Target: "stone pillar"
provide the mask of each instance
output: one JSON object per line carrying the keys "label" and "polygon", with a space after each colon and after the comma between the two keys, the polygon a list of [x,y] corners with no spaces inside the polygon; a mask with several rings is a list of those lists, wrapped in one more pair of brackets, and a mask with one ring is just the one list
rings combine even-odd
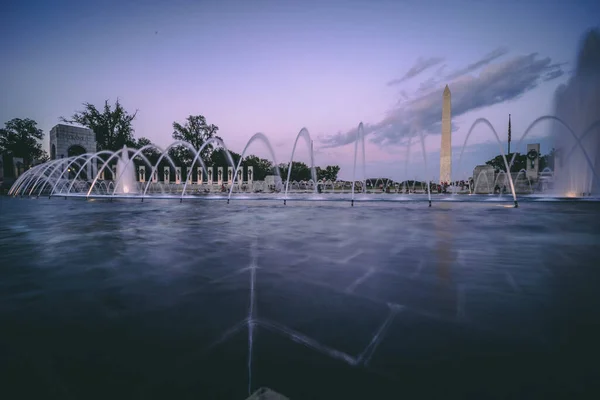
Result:
{"label": "stone pillar", "polygon": [[163,180],[165,184],[168,184],[170,180],[170,167],[166,166],[165,168],[164,166]]}
{"label": "stone pillar", "polygon": [[145,166],[140,166],[139,169],[139,182],[144,183],[145,181]]}
{"label": "stone pillar", "polygon": [[229,166],[228,165],[227,172],[228,170],[227,177],[227,184],[230,185],[233,183],[233,167]]}
{"label": "stone pillar", "polygon": [[240,166],[240,167],[237,172],[237,182],[240,187],[243,183],[243,166]]}
{"label": "stone pillar", "polygon": [[526,175],[528,179],[532,179],[537,180],[539,175],[539,163],[540,143],[534,144],[527,144],[527,164]]}
{"label": "stone pillar", "polygon": [[192,170],[191,166],[187,166],[186,169],[186,183],[189,185],[193,183],[192,180],[192,175],[193,170]]}
{"label": "stone pillar", "polygon": [[252,185],[253,179],[253,166],[248,166],[247,169],[247,180],[248,184],[251,188]]}
{"label": "stone pillar", "polygon": [[197,183],[198,185],[202,185],[203,181],[203,171],[202,167],[197,167]]}
{"label": "stone pillar", "polygon": [[181,184],[181,167],[176,167],[175,170],[175,184]]}
{"label": "stone pillar", "polygon": [[213,166],[209,166],[208,168],[207,166],[207,171],[208,175],[207,176],[208,184],[211,185],[213,184],[213,173],[214,169]]}
{"label": "stone pillar", "polygon": [[118,172],[117,165],[113,165],[112,168],[112,175],[113,173],[112,179],[115,183],[118,178]]}
{"label": "stone pillar", "polygon": [[158,170],[154,170],[151,178],[152,183],[157,183],[158,181]]}
{"label": "stone pillar", "polygon": [[442,118],[442,133],[441,138],[440,161],[440,183],[445,182],[451,183],[451,168],[452,164],[451,143],[451,93],[447,84],[443,93]]}
{"label": "stone pillar", "polygon": [[217,183],[220,187],[223,183],[223,167],[218,167],[217,170]]}
{"label": "stone pillar", "polygon": [[102,171],[100,173],[99,179],[101,180],[105,180],[105,169],[102,169]]}

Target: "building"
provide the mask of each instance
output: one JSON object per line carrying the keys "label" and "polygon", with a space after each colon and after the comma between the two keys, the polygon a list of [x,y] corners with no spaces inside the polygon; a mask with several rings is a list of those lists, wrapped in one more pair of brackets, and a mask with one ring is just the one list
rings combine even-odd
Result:
{"label": "building", "polygon": [[50,159],[53,160],[86,153],[96,153],[96,134],[90,129],[86,128],[61,124],[57,124],[50,130]]}

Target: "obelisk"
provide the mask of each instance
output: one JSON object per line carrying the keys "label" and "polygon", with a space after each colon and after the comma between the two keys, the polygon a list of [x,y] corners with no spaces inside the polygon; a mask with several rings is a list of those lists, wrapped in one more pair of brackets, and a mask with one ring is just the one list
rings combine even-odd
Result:
{"label": "obelisk", "polygon": [[451,93],[448,85],[446,85],[443,94],[442,117],[442,132],[441,139],[440,162],[440,183],[446,182],[451,183],[451,162],[452,158],[451,143]]}

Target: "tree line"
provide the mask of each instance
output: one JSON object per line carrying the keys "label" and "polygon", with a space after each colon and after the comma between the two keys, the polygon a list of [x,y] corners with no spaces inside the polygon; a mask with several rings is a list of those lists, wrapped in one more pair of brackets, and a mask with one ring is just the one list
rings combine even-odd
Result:
{"label": "tree line", "polygon": [[[506,154],[506,158],[509,164],[510,164],[512,157],[515,156],[514,162],[510,166],[511,172],[517,172],[527,169],[527,163],[532,161],[528,160],[527,154],[518,153],[510,153]],[[546,168],[554,169],[554,163],[556,150],[552,149],[549,154],[539,155],[538,168],[541,173]],[[493,167],[495,170],[500,171],[500,170],[505,171],[506,167],[502,155],[498,155],[484,163]]]}
{"label": "tree line", "polygon": [[[139,149],[153,144],[150,139],[143,137],[135,138],[133,124],[138,112],[129,113],[117,99],[113,107],[107,99],[100,108],[90,103],[83,103],[83,109],[68,117],[60,117],[59,122],[81,125],[94,131],[96,137],[97,151],[105,150],[118,151],[124,146]],[[0,153],[22,158],[26,169],[36,161],[45,162],[49,160],[48,154],[42,148],[41,141],[45,135],[34,120],[15,118],[5,123],[5,127],[0,130]],[[217,134],[220,127],[208,123],[203,115],[189,115],[183,123],[173,122],[172,139],[192,144],[196,150],[200,148],[212,138],[222,140]],[[275,173],[275,166],[272,161],[248,154],[243,161],[243,166],[253,166],[254,180],[263,180],[266,176]],[[205,146],[200,155],[205,165],[224,166],[229,165],[223,148],[214,142]],[[176,165],[187,166],[192,164],[194,154],[185,145],[176,145],[169,150],[169,155]],[[290,180],[295,181],[308,180],[312,179],[310,167],[303,163],[293,161]],[[323,168],[317,167],[317,179],[336,180],[340,167],[335,165]],[[154,166],[159,160],[160,154],[155,147],[148,147],[141,152]],[[287,178],[288,164],[278,164],[283,179]],[[241,158],[240,154],[230,150],[232,158],[236,165]],[[169,165],[166,159],[162,159],[158,167]],[[134,162],[141,165],[141,159]]]}

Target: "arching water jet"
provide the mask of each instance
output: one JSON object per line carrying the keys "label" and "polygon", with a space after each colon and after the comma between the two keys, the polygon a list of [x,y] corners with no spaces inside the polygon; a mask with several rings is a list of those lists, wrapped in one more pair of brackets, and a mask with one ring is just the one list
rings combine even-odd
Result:
{"label": "arching water jet", "polygon": [[[462,157],[467,144],[468,140],[474,129],[478,124],[483,124],[489,127],[496,139],[507,171],[510,171],[510,167],[505,155],[502,144],[497,133],[490,122],[484,118],[478,118],[472,125],[468,132],[459,157],[459,166],[461,165]],[[508,175],[509,181],[514,203],[514,207],[518,209],[518,203],[512,177],[509,173]]]}

